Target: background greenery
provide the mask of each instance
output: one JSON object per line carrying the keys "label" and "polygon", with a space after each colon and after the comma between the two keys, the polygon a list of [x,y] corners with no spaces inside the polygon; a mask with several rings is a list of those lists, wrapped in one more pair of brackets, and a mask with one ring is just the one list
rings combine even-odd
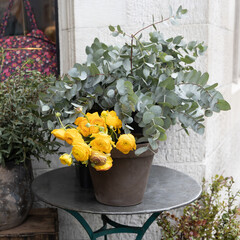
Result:
{"label": "background greenery", "polygon": [[240,223],[239,214],[237,206],[237,202],[240,192],[234,193],[233,188],[234,181],[232,177],[225,177],[216,175],[212,180],[212,182],[208,183],[203,178],[203,191],[200,199],[189,205],[184,208],[182,216],[178,217],[176,215],[169,213],[163,213],[158,220],[158,224],[162,230],[162,239],[175,240],[183,240],[187,239],[196,240],[213,240],[217,239],[226,240],[235,240],[240,239]]}
{"label": "background greenery", "polygon": [[16,69],[16,73],[8,78],[5,82],[0,82],[0,165],[4,165],[9,161],[13,161],[17,164],[26,162],[34,158],[43,160],[49,163],[49,161],[44,154],[49,154],[53,153],[58,149],[60,144],[56,142],[51,142],[50,139],[51,135],[42,117],[37,103],[41,94],[43,94],[52,83],[52,78],[42,76],[38,71],[26,71],[24,67]]}

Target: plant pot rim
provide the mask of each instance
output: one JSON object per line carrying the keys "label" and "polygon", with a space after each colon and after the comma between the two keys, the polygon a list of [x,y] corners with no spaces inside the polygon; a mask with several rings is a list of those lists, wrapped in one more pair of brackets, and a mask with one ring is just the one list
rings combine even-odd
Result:
{"label": "plant pot rim", "polygon": [[[147,151],[143,153],[138,156],[135,154],[135,150],[131,151],[127,154],[125,154],[119,151],[118,149],[114,148],[113,148],[111,152],[111,156],[114,156],[115,158],[116,154],[119,158],[134,158],[138,157],[139,158],[146,157],[148,155],[152,155],[152,156],[156,153],[152,152],[154,151],[148,150]],[[145,147],[149,145],[148,143],[138,143],[140,144],[136,144],[136,150],[142,147]]]}

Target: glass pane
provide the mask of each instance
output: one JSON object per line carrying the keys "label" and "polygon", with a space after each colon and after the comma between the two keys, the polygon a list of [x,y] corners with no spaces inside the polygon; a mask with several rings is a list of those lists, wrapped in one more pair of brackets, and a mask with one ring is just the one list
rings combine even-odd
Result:
{"label": "glass pane", "polygon": [[[50,40],[56,42],[56,34],[55,11],[55,0],[30,0],[31,5],[34,13],[38,28],[44,32],[48,36]],[[23,0],[15,0],[8,22],[5,34],[6,36],[11,35],[23,35],[24,31],[26,33],[30,31],[31,29],[29,25],[29,21],[26,12],[24,14],[25,17],[23,19]],[[9,0],[0,0],[0,15],[1,23],[5,12],[8,8]]]}
{"label": "glass pane", "polygon": [[[15,0],[12,8],[11,13],[8,20],[8,24],[6,28],[5,33],[6,36],[11,35],[19,35],[23,33],[23,24],[22,26],[23,21],[22,2],[21,0]],[[7,9],[9,4],[9,0],[0,0],[0,12],[1,22],[2,24],[2,19]]]}
{"label": "glass pane", "polygon": [[42,1],[36,0],[30,0],[35,16],[37,22],[38,28],[42,30],[52,41],[56,42],[56,31],[55,12],[55,0],[40,0]]}

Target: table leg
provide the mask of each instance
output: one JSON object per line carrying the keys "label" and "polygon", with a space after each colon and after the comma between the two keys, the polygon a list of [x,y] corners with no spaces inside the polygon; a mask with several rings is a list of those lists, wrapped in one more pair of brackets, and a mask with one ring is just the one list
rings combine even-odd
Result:
{"label": "table leg", "polygon": [[141,240],[143,236],[147,230],[150,226],[156,219],[161,213],[162,212],[155,212],[157,213],[153,213],[144,224],[141,228],[141,232],[139,233],[138,234],[136,238],[136,240]]}
{"label": "table leg", "polygon": [[[102,214],[101,217],[102,220],[103,224],[102,230],[103,228],[105,231],[107,224],[107,223]],[[108,239],[106,234],[104,237],[104,240],[107,240]]]}
{"label": "table leg", "polygon": [[[147,230],[154,221],[161,213],[162,212],[157,212],[152,214],[144,224],[142,227],[130,226],[120,224],[110,219],[105,215],[102,215],[103,227],[98,230],[93,232],[91,228],[84,218],[77,212],[76,211],[66,210],[68,212],[78,220],[79,222],[84,228],[89,236],[91,240],[95,240],[103,235],[105,240],[107,240],[107,235],[117,233],[132,233],[137,234],[136,240],[141,240],[143,236]],[[108,229],[106,228],[107,224],[111,225],[113,228]]]}
{"label": "table leg", "polygon": [[86,221],[78,212],[70,210],[66,210],[65,208],[65,212],[66,211],[76,218],[84,228],[89,236],[91,240],[95,240],[96,238],[94,237],[94,233],[89,225]]}

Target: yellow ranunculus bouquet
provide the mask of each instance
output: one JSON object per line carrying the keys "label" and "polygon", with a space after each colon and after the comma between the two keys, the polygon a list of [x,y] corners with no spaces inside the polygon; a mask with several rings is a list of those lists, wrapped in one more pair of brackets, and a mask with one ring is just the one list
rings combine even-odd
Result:
{"label": "yellow ranunculus bouquet", "polygon": [[61,114],[56,112],[56,115],[62,127],[62,128],[53,130],[52,133],[56,138],[66,141],[68,144],[72,145],[72,149],[71,154],[65,153],[59,157],[61,163],[69,166],[73,164],[73,156],[76,161],[86,165],[90,162],[92,166],[98,171],[106,171],[112,167],[111,149],[116,148],[123,153],[127,154],[131,151],[136,149],[136,144],[134,136],[131,134],[121,134],[122,121],[118,117],[115,111],[102,111],[101,115],[99,116],[98,112],[92,113],[84,113],[80,110],[82,116],[77,118],[74,122],[75,126],[63,125],[60,118]]}

